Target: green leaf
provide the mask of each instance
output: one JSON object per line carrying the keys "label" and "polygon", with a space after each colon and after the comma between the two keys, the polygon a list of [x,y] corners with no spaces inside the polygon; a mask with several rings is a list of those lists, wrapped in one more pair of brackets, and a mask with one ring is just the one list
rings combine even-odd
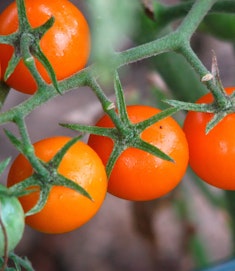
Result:
{"label": "green leaf", "polygon": [[48,73],[52,81],[52,83],[56,90],[59,94],[62,94],[61,90],[60,90],[58,82],[56,76],[55,72],[51,64],[47,58],[42,51],[39,44],[35,47],[34,48],[33,55],[35,55],[37,59],[41,62]]}

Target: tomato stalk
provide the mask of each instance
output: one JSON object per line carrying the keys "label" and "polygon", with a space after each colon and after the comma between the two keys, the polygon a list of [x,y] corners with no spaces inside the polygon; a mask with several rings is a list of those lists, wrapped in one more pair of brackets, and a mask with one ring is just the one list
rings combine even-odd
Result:
{"label": "tomato stalk", "polygon": [[[19,55],[15,54],[9,64],[5,77],[8,78],[22,57],[37,82],[38,86],[38,92],[31,98],[19,105],[5,112],[0,115],[0,124],[8,122],[14,122],[19,128],[21,139],[16,138],[12,133],[6,132],[8,137],[15,146],[29,159],[35,170],[35,174],[19,185],[13,186],[10,191],[16,193],[26,193],[25,189],[36,184],[41,190],[40,199],[36,206],[28,214],[34,213],[38,211],[42,208],[46,201],[52,185],[63,185],[74,189],[91,199],[87,193],[78,186],[74,186],[71,182],[59,174],[57,170],[62,158],[67,150],[77,139],[75,139],[63,148],[62,152],[58,153],[49,163],[44,163],[36,157],[29,138],[24,118],[37,107],[56,96],[60,93],[64,93],[74,88],[82,86],[88,86],[94,91],[104,110],[111,118],[116,127],[110,129],[74,124],[62,125],[75,130],[108,136],[115,141],[115,146],[107,166],[107,171],[109,175],[120,153],[128,147],[136,147],[167,160],[171,161],[172,159],[153,146],[141,140],[139,136],[147,127],[161,119],[171,115],[179,110],[186,109],[196,110],[204,112],[215,112],[215,105],[194,105],[187,103],[168,102],[176,108],[169,108],[143,122],[134,125],[130,123],[127,113],[123,92],[119,79],[116,74],[114,87],[116,95],[118,114],[114,109],[114,105],[106,96],[104,92],[97,82],[97,78],[102,77],[99,69],[99,65],[95,64],[72,76],[60,82],[57,82],[54,72],[46,58],[42,53],[38,44],[40,39],[53,23],[53,19],[48,20],[48,22],[41,27],[32,29],[28,21],[23,0],[17,0],[18,11],[20,19],[19,24],[19,32],[13,34],[8,36],[0,36],[0,43],[4,43],[13,45],[20,44],[16,51],[21,53]],[[200,78],[209,73],[197,57],[189,44],[189,40],[204,17],[209,11],[217,8],[221,3],[216,3],[216,0],[198,0],[193,4],[191,1],[168,9],[166,8],[159,11],[162,17],[167,16],[165,24],[183,15],[186,5],[190,5],[191,10],[180,25],[177,30],[160,38],[118,53],[110,53],[110,69],[114,71],[121,67],[140,60],[148,58],[168,52],[179,52],[190,64],[196,71]],[[218,87],[214,85],[212,81],[205,81],[207,87],[214,95],[221,109],[228,105],[228,101]],[[52,79],[53,84],[49,85],[43,81],[36,68],[35,63],[31,57],[35,56],[43,63]],[[224,112],[217,115],[212,126],[214,125],[224,116]],[[226,2],[231,7],[234,1],[223,1],[225,7]],[[43,189],[47,177],[50,183]],[[173,8],[176,11],[174,16]],[[4,101],[5,97],[0,101]]]}
{"label": "tomato stalk", "polygon": [[[173,32],[159,39],[132,48],[122,52],[113,54],[112,59],[113,71],[120,67],[137,61],[170,51],[177,51],[184,46],[186,39],[191,36],[195,29],[195,26],[199,24],[203,17],[214,3],[215,2],[211,0],[205,1],[197,1],[190,12],[190,16],[186,17],[180,31]],[[10,122],[19,112],[24,112],[24,117],[34,109],[44,103],[48,100],[58,95],[58,94],[54,87],[46,84],[43,88],[41,87],[38,92],[32,98],[20,105],[5,112],[0,115],[0,123]],[[93,65],[82,71],[73,75],[73,76],[58,83],[58,87],[62,93],[68,91],[72,88],[87,85],[87,79],[91,75],[96,78],[100,76],[99,71],[99,65]],[[194,25],[188,23],[193,16],[194,20]],[[190,27],[187,31],[187,37],[184,32],[188,24]],[[103,103],[106,103],[105,99]],[[1,36],[0,41],[1,43]]]}

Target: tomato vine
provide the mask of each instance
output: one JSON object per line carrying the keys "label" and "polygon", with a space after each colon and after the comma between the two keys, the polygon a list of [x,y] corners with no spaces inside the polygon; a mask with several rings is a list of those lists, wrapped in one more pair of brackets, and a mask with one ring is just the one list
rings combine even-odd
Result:
{"label": "tomato vine", "polygon": [[[66,152],[80,137],[74,138],[62,148],[50,162],[44,163],[36,156],[33,145],[29,136],[25,122],[25,118],[35,109],[58,95],[62,95],[75,88],[87,86],[94,92],[104,111],[116,126],[112,129],[78,124],[60,124],[63,126],[84,133],[88,133],[110,137],[114,140],[115,146],[106,167],[107,174],[110,175],[114,166],[122,152],[129,147],[133,147],[143,150],[160,158],[172,162],[172,158],[157,148],[140,139],[136,141],[136,134],[140,135],[145,129],[153,124],[182,110],[214,113],[214,118],[208,124],[206,130],[207,134],[228,114],[234,112],[234,93],[230,95],[226,94],[220,81],[214,57],[212,71],[208,70],[193,50],[191,44],[191,38],[208,13],[225,12],[231,13],[235,11],[234,1],[205,0],[187,1],[169,7],[156,2],[152,10],[150,10],[152,20],[159,32],[177,20],[181,20],[175,29],[160,36],[155,39],[119,52],[108,50],[108,73],[113,77],[116,100],[116,105],[108,98],[99,82],[104,73],[98,63],[94,63],[65,79],[58,81],[54,70],[50,62],[40,48],[40,40],[53,25],[56,20],[52,17],[41,26],[34,28],[29,23],[24,0],[16,0],[19,22],[19,29],[14,33],[7,35],[0,35],[0,44],[7,44],[13,46],[15,50],[4,75],[3,80],[7,80],[14,71],[18,63],[22,60],[36,81],[38,89],[36,93],[23,102],[8,110],[0,113],[0,125],[10,122],[14,123],[18,128],[20,137],[18,138],[8,130],[4,132],[11,142],[30,162],[34,170],[34,174],[22,183],[11,187],[8,191],[15,196],[20,196],[29,193],[26,189],[35,185],[40,187],[41,196],[38,202],[27,215],[37,213],[44,207],[51,189],[55,185],[60,185],[71,188],[91,199],[90,195],[80,185],[75,185],[69,180],[60,175],[57,171],[61,161]],[[198,77],[198,81],[204,84],[214,97],[214,102],[210,104],[196,104],[189,102],[174,100],[164,100],[170,107],[152,117],[137,124],[131,124],[128,119],[124,94],[118,74],[119,70],[123,67],[139,61],[172,52],[182,56],[195,71]],[[50,77],[52,84],[47,83],[39,73],[33,57],[37,58],[43,65]],[[0,107],[1,109],[9,92],[9,87],[1,81],[0,88]],[[53,174],[54,182],[45,184],[42,179],[51,179]],[[120,145],[120,139],[126,144]],[[119,113],[116,113],[116,107]]]}

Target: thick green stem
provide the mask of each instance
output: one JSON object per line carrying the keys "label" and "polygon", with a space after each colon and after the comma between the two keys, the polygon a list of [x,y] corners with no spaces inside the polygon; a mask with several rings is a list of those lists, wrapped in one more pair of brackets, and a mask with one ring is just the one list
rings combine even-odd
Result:
{"label": "thick green stem", "polygon": [[218,0],[197,0],[190,11],[184,19],[177,31],[184,35],[184,37],[188,40],[190,39],[192,35],[196,30],[203,19],[208,12],[211,8]]}
{"label": "thick green stem", "polygon": [[[181,48],[180,52],[187,60],[195,70],[197,72],[201,79],[205,76],[211,73],[205,68],[201,61],[191,48],[189,44],[185,44],[185,46]],[[207,87],[212,93],[218,105],[222,108],[226,105],[228,101],[225,94],[220,90],[214,82],[213,77],[211,80],[205,81],[204,82]]]}
{"label": "thick green stem", "polygon": [[88,83],[88,84],[92,89],[101,103],[103,108],[104,112],[106,112],[112,120],[117,128],[119,130],[124,132],[125,131],[125,127],[123,127],[123,125],[115,110],[115,106],[113,102],[108,99],[103,91],[97,82],[97,81],[92,78],[91,78]]}

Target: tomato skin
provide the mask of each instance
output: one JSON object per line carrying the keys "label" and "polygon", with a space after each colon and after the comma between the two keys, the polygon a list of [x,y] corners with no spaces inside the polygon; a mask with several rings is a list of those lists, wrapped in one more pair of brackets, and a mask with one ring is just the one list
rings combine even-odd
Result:
{"label": "tomato skin", "polygon": [[[188,161],[188,148],[185,136],[181,128],[173,118],[169,117],[152,125],[143,131],[141,135],[142,139],[154,145],[173,158],[175,162],[171,162],[163,160],[139,149],[133,148],[126,149],[119,157],[112,171],[108,184],[108,192],[120,198],[137,201],[151,200],[163,196],[175,188],[181,180],[187,167]],[[104,164],[106,164],[113,148],[113,142],[110,138],[94,135],[89,136],[88,144],[98,153]],[[129,118],[132,123],[138,123],[160,112],[160,110],[152,107],[140,105],[128,106],[127,110]],[[95,125],[103,127],[115,127],[109,117],[105,114]]]}
{"label": "tomato skin", "polygon": [[[89,146],[82,142],[77,142],[69,149],[63,158],[58,169],[59,173],[82,186],[91,196],[94,200],[92,201],[74,190],[60,186],[54,186],[51,191],[47,202],[43,209],[34,215],[26,216],[26,223],[33,228],[39,231],[47,233],[62,233],[74,230],[90,220],[97,212],[104,201],[107,189],[107,178],[104,166],[98,156]],[[34,145],[36,155],[45,162],[50,160],[71,138],[62,136],[47,138],[36,143]],[[10,169],[8,179],[8,187],[19,182],[32,175],[33,171],[31,166],[24,156],[20,154],[15,160]],[[39,192],[34,192],[29,195],[21,197],[20,200],[25,212],[31,209],[36,203],[39,196]]]}
{"label": "tomato skin", "polygon": [[[41,49],[48,59],[52,66],[56,74],[58,80],[64,79],[81,70],[86,64],[89,56],[90,48],[90,34],[88,25],[82,13],[73,4],[66,0],[46,1],[48,0],[26,0],[26,10],[29,21],[32,27],[38,27],[45,23],[52,15],[55,19],[54,25],[50,28],[42,38],[40,42]],[[29,94],[33,94],[37,89],[35,81],[29,71],[21,60],[13,74],[7,81],[7,84],[18,91]],[[0,16],[0,35],[7,35],[15,32],[18,28],[18,16],[15,2],[12,2],[3,12]],[[6,68],[14,50],[12,46],[1,44],[0,47],[0,61],[2,64],[2,77],[5,72]],[[40,62],[36,59],[36,65],[41,76],[50,84],[51,81],[45,69]]]}
{"label": "tomato skin", "polygon": [[[187,115],[183,126],[189,145],[189,163],[196,174],[204,181],[216,187],[227,190],[235,190],[235,173],[234,169],[235,153],[235,113],[229,114],[220,122],[206,135],[205,130],[207,124],[214,115],[209,113],[195,112],[190,111]],[[196,103],[210,103],[213,101],[213,97],[211,93],[208,93],[200,98]],[[225,89],[228,94],[231,94],[235,88],[234,87],[230,87]]]}
{"label": "tomato skin", "polygon": [[[24,231],[25,223],[24,212],[20,203],[16,197],[9,196],[5,195],[0,195],[0,214],[1,220],[7,232],[8,248],[8,252],[12,251],[17,245],[21,239]],[[0,257],[4,256],[5,239],[4,236],[2,229],[0,225]],[[0,185],[0,191],[4,191],[4,189],[7,189],[2,185]]]}

